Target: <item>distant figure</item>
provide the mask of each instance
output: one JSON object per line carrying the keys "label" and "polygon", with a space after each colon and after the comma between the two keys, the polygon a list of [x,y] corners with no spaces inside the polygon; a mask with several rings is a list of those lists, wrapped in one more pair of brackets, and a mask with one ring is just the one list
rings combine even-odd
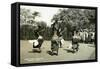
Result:
{"label": "distant figure", "polygon": [[93,32],[91,32],[91,42],[94,42],[95,40],[95,33]]}
{"label": "distant figure", "polygon": [[81,42],[88,43],[88,33],[87,29],[83,29],[85,30],[81,30],[79,33],[80,39]]}
{"label": "distant figure", "polygon": [[91,43],[91,33],[89,31],[88,36],[88,43]]}
{"label": "distant figure", "polygon": [[59,40],[59,47],[62,48],[63,43],[64,45],[64,40],[61,34],[58,38]]}
{"label": "distant figure", "polygon": [[85,30],[83,30],[83,37],[82,35],[83,39],[83,42],[85,42],[85,38],[86,34],[85,36]]}
{"label": "distant figure", "polygon": [[79,33],[80,38],[80,42],[83,42],[83,33],[82,29]]}
{"label": "distant figure", "polygon": [[88,36],[88,31],[86,31],[85,34],[85,43],[88,43],[88,38],[89,34]]}
{"label": "distant figure", "polygon": [[93,43],[95,40],[95,33],[94,32],[90,32],[89,35],[90,43]]}

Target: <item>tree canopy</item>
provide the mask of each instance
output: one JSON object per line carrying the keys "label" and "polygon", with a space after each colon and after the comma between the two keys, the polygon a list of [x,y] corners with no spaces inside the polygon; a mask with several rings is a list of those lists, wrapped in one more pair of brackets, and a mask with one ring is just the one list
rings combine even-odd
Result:
{"label": "tree canopy", "polygon": [[67,33],[65,35],[69,36],[65,38],[68,38],[71,34],[70,33],[75,30],[86,29],[88,29],[92,27],[94,30],[95,28],[95,10],[87,9],[79,9],[73,8],[69,8],[67,9],[59,9],[59,13],[55,14],[52,19],[51,21],[52,21],[55,26],[57,26],[62,29],[66,28],[65,32],[66,30]]}
{"label": "tree canopy", "polygon": [[[20,15],[20,35],[21,39],[35,39],[37,37],[36,34],[40,34],[41,35],[45,38],[44,39],[50,40],[51,39],[53,34],[51,33],[53,33],[52,30],[53,27],[58,30],[60,31],[64,38],[65,39],[70,39],[72,37],[72,33],[74,30],[87,29],[92,29],[92,31],[95,31],[95,21],[96,23],[95,14],[95,10],[89,9],[81,9],[75,8],[59,9],[59,12],[54,15],[53,16],[51,20],[52,23],[54,23],[50,26],[52,27],[48,27],[46,22],[42,21],[39,21],[35,20],[35,18],[40,17],[41,17],[40,14],[41,16],[40,12],[36,11],[32,12],[31,10],[23,8],[21,8]],[[36,33],[37,32],[39,33]]]}

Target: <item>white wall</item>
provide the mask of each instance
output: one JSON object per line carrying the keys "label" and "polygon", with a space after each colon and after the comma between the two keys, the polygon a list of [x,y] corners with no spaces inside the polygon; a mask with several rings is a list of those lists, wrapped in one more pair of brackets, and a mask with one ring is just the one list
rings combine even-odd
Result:
{"label": "white wall", "polygon": [[[11,8],[10,4],[17,1],[26,2],[42,3],[58,4],[70,5],[74,5],[89,6],[94,6],[98,7],[98,11],[100,12],[100,0],[1,0],[0,3],[0,69],[18,69],[15,67],[10,65],[10,60],[11,56],[10,58],[11,43],[10,42],[11,38],[10,34],[11,36],[10,32],[11,34],[11,28],[10,30],[11,26]],[[26,67],[22,67],[20,68],[19,66],[19,69],[34,69],[32,68],[37,69],[41,69],[39,68],[44,69],[48,69],[46,68],[51,69],[75,69],[73,68],[78,69],[88,69],[86,68],[91,69],[99,69],[100,55],[99,53],[99,62],[91,63],[85,63],[71,64],[55,65],[39,66],[32,67],[34,66]],[[100,16],[98,16],[98,26],[100,26]],[[100,52],[100,47],[99,47],[100,43],[98,43],[98,49],[99,49],[98,52]],[[100,35],[100,32],[98,32],[98,36],[99,35]],[[97,14],[100,15],[100,13]],[[97,28],[100,29],[100,27]],[[100,36],[97,37],[99,38]]]}

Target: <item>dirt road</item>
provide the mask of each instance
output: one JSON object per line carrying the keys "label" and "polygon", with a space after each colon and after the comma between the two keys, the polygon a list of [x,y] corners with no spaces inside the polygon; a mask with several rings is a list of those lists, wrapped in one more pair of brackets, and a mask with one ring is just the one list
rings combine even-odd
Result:
{"label": "dirt road", "polygon": [[72,52],[68,52],[67,49],[68,51],[68,46],[70,46],[71,42],[72,41],[65,41],[63,47],[61,48],[59,48],[59,52],[57,57],[56,55],[52,56],[50,55],[51,47],[51,42],[49,41],[44,41],[42,45],[42,49],[41,47],[42,52],[40,53],[34,53],[32,50],[32,42],[31,44],[28,40],[24,41],[26,40],[20,40],[20,44],[21,42],[20,47],[20,62],[21,64],[28,63],[35,63],[48,62],[52,62],[63,61],[67,61],[80,60],[84,60],[95,59],[95,46],[92,44],[87,44],[79,43],[79,51],[73,54]]}

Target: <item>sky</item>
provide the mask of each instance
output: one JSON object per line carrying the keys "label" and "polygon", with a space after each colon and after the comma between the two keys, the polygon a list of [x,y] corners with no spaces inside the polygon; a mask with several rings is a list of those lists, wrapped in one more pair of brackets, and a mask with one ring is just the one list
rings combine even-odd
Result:
{"label": "sky", "polygon": [[35,6],[26,6],[22,5],[21,8],[23,8],[31,10],[31,12],[38,11],[36,12],[40,12],[40,17],[36,17],[36,20],[41,21],[42,21],[46,22],[49,27],[52,23],[51,20],[55,14],[59,12],[59,9],[64,9],[62,8],[51,7],[47,7]]}

